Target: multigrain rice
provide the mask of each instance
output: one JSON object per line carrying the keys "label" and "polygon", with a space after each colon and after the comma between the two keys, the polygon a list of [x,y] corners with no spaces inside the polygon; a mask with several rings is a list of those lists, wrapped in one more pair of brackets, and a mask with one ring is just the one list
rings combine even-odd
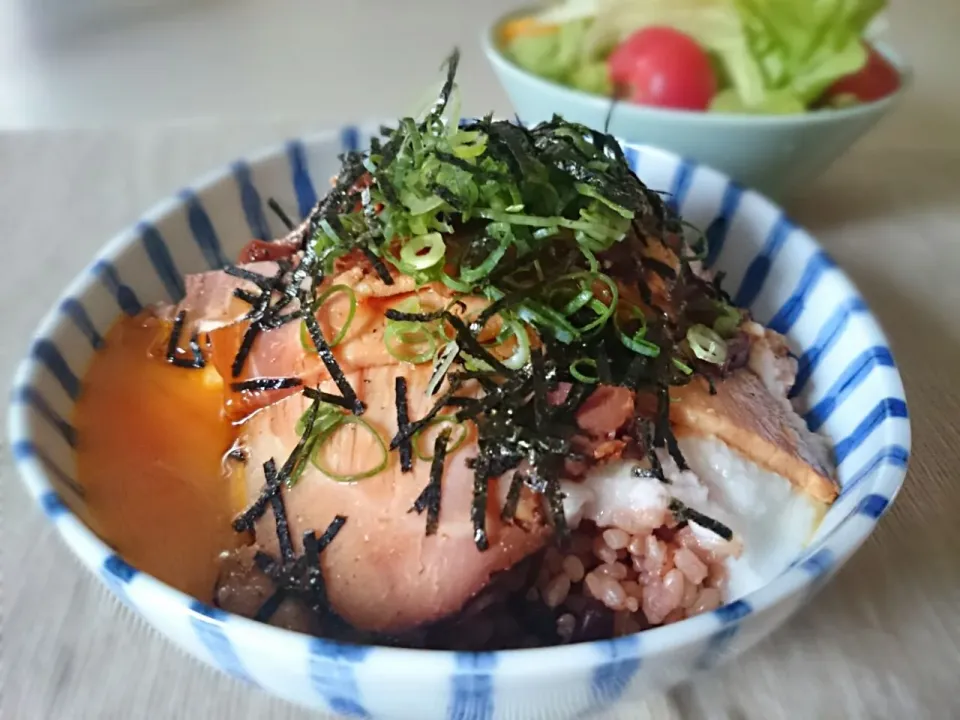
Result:
{"label": "multigrain rice", "polygon": [[668,521],[653,529],[634,523],[630,529],[639,528],[640,532],[629,532],[625,527],[597,528],[587,522],[577,530],[563,552],[551,547],[545,554],[537,577],[535,599],[555,611],[557,634],[562,642],[576,641],[578,623],[591,604],[598,602],[613,613],[613,633],[618,636],[662,624],[667,624],[715,609],[721,604],[727,573],[724,562],[730,550],[722,544],[703,541],[687,527],[678,527]]}

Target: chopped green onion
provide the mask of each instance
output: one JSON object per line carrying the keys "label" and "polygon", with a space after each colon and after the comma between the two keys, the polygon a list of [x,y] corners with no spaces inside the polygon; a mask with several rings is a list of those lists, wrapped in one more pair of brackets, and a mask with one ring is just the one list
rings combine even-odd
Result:
{"label": "chopped green onion", "polygon": [[438,233],[431,233],[415,236],[407,240],[400,250],[400,260],[416,270],[423,270],[434,267],[443,259],[445,252],[445,246],[442,235]]}
{"label": "chopped green onion", "polygon": [[[317,437],[311,456],[314,466],[329,478],[338,482],[353,482],[373,476],[381,472],[386,468],[388,460],[388,453],[386,444],[378,432],[365,420],[357,416],[343,413],[341,419],[333,426],[321,432]],[[368,470],[352,474],[338,474],[321,464],[319,454],[323,447],[345,425],[357,425],[367,430],[375,439],[382,456],[379,462]]]}
{"label": "chopped green onion", "polygon": [[384,334],[384,340],[388,353],[397,360],[413,364],[418,364],[433,360],[437,347],[437,342],[434,334],[426,324],[420,322],[406,321],[388,321]]}
{"label": "chopped green onion", "polygon": [[504,326],[510,329],[516,339],[517,347],[508,359],[503,361],[503,364],[510,369],[517,370],[525,366],[530,358],[530,343],[527,331],[523,324],[515,320],[509,320],[504,323]]}
{"label": "chopped green onion", "polygon": [[686,375],[693,375],[693,369],[688,365],[682,361],[677,358],[672,358],[672,362],[676,368]]}
{"label": "chopped green onion", "polygon": [[436,392],[457,356],[459,352],[459,345],[455,340],[451,340],[443,348],[436,357],[430,380],[426,389],[426,395],[431,396]]}
{"label": "chopped green onion", "polygon": [[517,313],[520,318],[530,323],[551,331],[558,341],[566,343],[571,343],[580,337],[580,332],[561,313],[546,305],[534,300],[527,300],[517,308]]}
{"label": "chopped green onion", "polygon": [[464,366],[467,370],[475,372],[490,372],[494,370],[489,363],[465,352],[461,351],[460,355],[464,361]]}
{"label": "chopped green onion", "polygon": [[629,319],[639,319],[641,323],[640,328],[631,335],[629,335],[623,331],[616,315],[614,315],[614,323],[616,332],[622,343],[629,349],[638,354],[649,357],[658,357],[660,353],[660,347],[645,338],[646,332],[646,319],[642,310],[634,305],[624,306],[629,314]]}
{"label": "chopped green onion", "polygon": [[[562,278],[557,282],[578,281],[582,289],[561,311],[564,315],[569,316],[588,306],[598,316],[586,324],[576,329],[582,334],[586,334],[605,325],[614,312],[618,303],[619,293],[616,283],[607,275],[597,272],[574,273]],[[610,295],[609,303],[605,303],[596,298],[595,284],[598,282],[606,285]]]}
{"label": "chopped green onion", "polygon": [[686,338],[694,355],[701,360],[721,366],[727,359],[727,346],[725,341],[716,331],[702,324],[695,324],[690,327],[686,334]]}
{"label": "chopped green onion", "polygon": [[448,275],[445,271],[441,271],[440,275],[440,279],[442,283],[454,291],[462,293],[471,293],[474,289],[471,284],[463,282]]}
{"label": "chopped green onion", "polygon": [[[599,376],[597,370],[597,365],[596,361],[590,358],[579,358],[571,363],[569,367],[570,374],[576,379],[581,382],[589,384],[596,384],[599,380]],[[581,367],[592,369],[592,374],[587,375]]]}
{"label": "chopped green onion", "polygon": [[[337,293],[342,292],[347,294],[350,305],[345,322],[337,333],[328,343],[331,348],[337,346],[344,338],[354,318],[358,304],[355,292],[350,286],[339,284],[330,287],[325,291],[312,303],[310,311],[316,313],[327,299]],[[300,322],[300,341],[304,350],[316,354],[316,348],[309,335],[305,321]]]}
{"label": "chopped green onion", "polygon": [[585,183],[575,183],[574,188],[581,194],[596,199],[618,214],[627,219],[633,219],[634,215],[633,211],[627,209],[609,200],[600,193],[597,189],[590,185]]}
{"label": "chopped green onion", "polygon": [[[447,454],[453,453],[466,441],[468,430],[465,424],[457,421],[454,415],[438,415],[414,434],[412,443],[414,451],[418,458],[425,461],[433,460],[433,454],[426,454],[421,448],[421,439],[426,436],[427,431],[439,425],[444,425],[458,432],[453,440],[448,443]],[[440,427],[441,433],[444,428]]]}
{"label": "chopped green onion", "polygon": [[721,302],[714,303],[722,314],[715,321],[713,325],[713,330],[722,337],[727,339],[733,337],[736,333],[742,321],[742,313],[733,307]]}
{"label": "chopped green onion", "polygon": [[[497,245],[480,264],[475,267],[468,267],[461,263],[459,274],[462,281],[469,283],[475,283],[489,275],[497,265],[503,257],[509,245],[509,233],[505,232],[499,232],[500,237],[496,238],[491,234],[490,239],[497,239]],[[488,233],[495,226],[491,225],[488,229]]]}

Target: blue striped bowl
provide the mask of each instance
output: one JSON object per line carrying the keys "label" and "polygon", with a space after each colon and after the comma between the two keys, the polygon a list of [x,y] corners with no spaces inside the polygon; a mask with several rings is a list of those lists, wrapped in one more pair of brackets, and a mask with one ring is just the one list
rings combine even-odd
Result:
{"label": "blue striped bowl", "polygon": [[268,195],[304,215],[338,165],[337,154],[367,141],[367,129],[350,129],[291,143],[214,174],[151,210],[141,222],[114,239],[65,292],[60,303],[45,318],[15,380],[9,425],[14,458],[27,486],[73,551],[111,590],[165,636],[195,656],[233,676],[299,704],[348,716],[431,719],[558,718],[579,716],[612,703],[636,701],[648,691],[678,683],[748,649],[786,620],[864,541],[901,487],[911,438],[903,389],[885,338],[854,287],[811,237],[768,201],[711,170],[649,147],[626,146],[634,170],[653,188],[665,190],[687,219],[708,231],[710,264],[724,271],[737,302],[750,307],[758,319],[787,334],[801,366],[797,390],[811,426],[824,430],[835,442],[843,491],[805,554],[763,588],[716,611],[674,625],[615,640],[566,647],[479,654],[346,646],[280,630],[228,614],[184,595],[125,562],[84,525],[84,495],[75,477],[72,407],[82,389],[82,375],[108,329],[121,313],[135,313],[147,303],[176,300],[183,294],[183,274],[219,266],[251,237],[270,238],[284,230],[264,209]]}

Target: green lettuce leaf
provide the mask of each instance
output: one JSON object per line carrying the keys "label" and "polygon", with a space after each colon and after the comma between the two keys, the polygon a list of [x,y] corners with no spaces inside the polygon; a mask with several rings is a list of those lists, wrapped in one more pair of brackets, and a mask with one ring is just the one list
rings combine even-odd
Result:
{"label": "green lettuce leaf", "polygon": [[866,64],[867,54],[862,39],[868,25],[885,6],[885,0],[734,0],[743,23],[751,53],[762,69],[765,89],[769,92],[790,93],[806,106],[815,101],[836,80],[860,70]]}
{"label": "green lettuce leaf", "polygon": [[862,37],[870,24],[884,8],[887,0],[567,0],[537,17],[558,24],[558,31],[516,37],[504,50],[518,65],[540,76],[590,92],[608,95],[611,89],[603,63],[611,49],[642,28],[668,25],[695,38],[711,55],[717,65],[722,91],[712,106],[715,111],[774,113],[798,112],[811,106],[833,82],[864,67],[867,57]]}
{"label": "green lettuce leaf", "polygon": [[607,74],[605,63],[601,58],[584,58],[583,50],[587,33],[592,21],[588,19],[570,21],[559,25],[557,31],[516,37],[505,49],[508,56],[521,67],[539,76],[592,93],[609,95],[612,90]]}

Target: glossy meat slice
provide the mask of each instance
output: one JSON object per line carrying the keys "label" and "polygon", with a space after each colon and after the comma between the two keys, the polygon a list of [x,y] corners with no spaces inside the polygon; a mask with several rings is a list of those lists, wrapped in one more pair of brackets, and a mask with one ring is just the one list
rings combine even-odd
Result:
{"label": "glossy meat slice", "polygon": [[[237,289],[256,294],[260,293],[257,286],[251,281],[235,277],[221,270],[186,275],[184,279],[185,295],[174,311],[186,311],[188,325],[200,332],[207,332],[240,321],[251,308],[250,304],[236,297],[234,293]],[[245,270],[269,277],[275,275],[278,269],[277,263],[270,261],[262,261],[239,266]]]}
{"label": "glossy meat slice", "polygon": [[[444,618],[460,610],[467,601],[487,585],[492,574],[507,569],[543,546],[550,534],[541,519],[539,501],[525,494],[523,514],[533,519],[525,529],[499,521],[499,482],[491,481],[486,524],[491,546],[483,553],[476,548],[470,514],[474,473],[465,463],[476,451],[475,438],[469,437],[462,447],[448,456],[443,477],[438,532],[432,536],[425,536],[426,516],[409,511],[429,480],[430,462],[415,459],[413,472],[401,473],[397,452],[390,452],[386,468],[375,476],[356,482],[337,482],[310,464],[294,488],[283,491],[291,532],[298,552],[302,550],[301,537],[306,530],[322,532],[339,513],[349,519],[332,544],[321,554],[331,604],[346,619],[362,630],[398,632]],[[424,394],[431,367],[393,364],[354,372],[347,377],[367,407],[363,417],[387,444],[397,429],[394,389],[397,375],[407,377],[410,418],[423,417],[434,402]],[[240,428],[240,440],[249,450],[246,484],[251,502],[264,485],[263,462],[272,457],[282,464],[298,439],[294,428],[309,402],[299,393],[253,414]],[[323,448],[322,457],[336,473],[360,472],[376,464],[383,455],[378,443],[370,434],[354,425],[341,428]],[[257,524],[257,542],[273,556],[278,552],[274,517],[270,511]],[[335,386],[328,381],[321,389],[336,393]]]}
{"label": "glossy meat slice", "polygon": [[[445,288],[437,284],[422,287],[413,292],[393,293],[401,286],[386,286],[378,279],[350,270],[330,280],[323,287],[345,286],[353,289],[356,299],[356,307],[343,338],[331,350],[341,368],[348,373],[379,366],[396,364],[397,360],[388,350],[385,341],[386,322],[385,311],[402,306],[410,300],[418,296],[424,309],[444,308],[452,301]],[[274,377],[298,377],[307,385],[330,378],[326,367],[315,351],[309,338],[303,336],[300,322],[292,322],[258,335],[241,372],[236,378],[232,377],[232,365],[248,327],[248,322],[240,322],[210,332],[211,359],[218,371],[235,381]],[[349,294],[337,292],[330,295],[315,312],[317,320],[325,339],[331,341],[336,338],[349,319],[351,303]],[[256,409],[287,395],[290,391],[273,391],[254,395],[232,396],[228,400],[232,417],[241,417]],[[487,302],[481,298],[463,298],[467,312],[475,312]],[[452,313],[463,314],[463,306],[452,307]]]}
{"label": "glossy meat slice", "polygon": [[671,389],[671,421],[677,436],[693,435],[714,436],[759,466],[787,478],[794,486],[819,501],[830,503],[837,497],[838,488],[833,476],[833,466],[823,438],[809,431],[794,411],[771,393],[758,376],[749,370],[743,369],[716,383],[716,395],[711,395],[706,381],[699,376],[686,386]]}

